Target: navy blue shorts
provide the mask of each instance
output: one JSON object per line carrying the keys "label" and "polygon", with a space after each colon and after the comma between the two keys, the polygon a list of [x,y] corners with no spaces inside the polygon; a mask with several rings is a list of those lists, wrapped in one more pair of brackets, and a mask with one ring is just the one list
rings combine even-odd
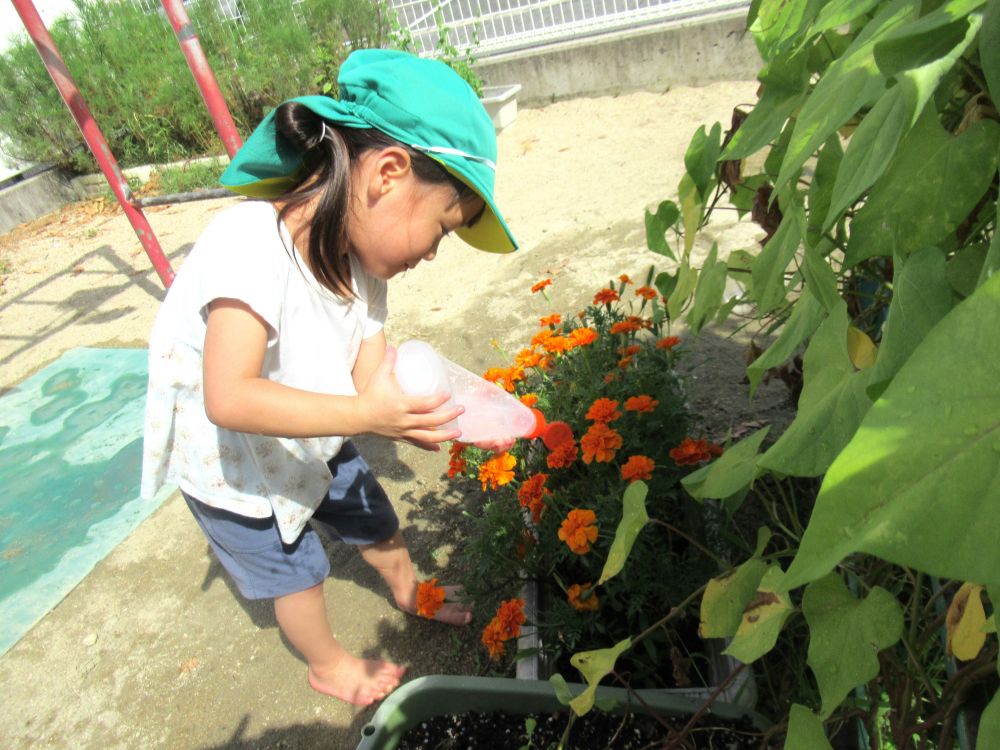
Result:
{"label": "navy blue shorts", "polygon": [[327,463],[333,476],[327,494],[298,539],[290,545],[282,542],[274,517],[254,518],[211,507],[182,492],[189,508],[205,534],[213,551],[245,597],[249,599],[269,599],[308,589],[322,582],[330,572],[329,560],[316,531],[317,527],[332,539],[355,545],[366,545],[388,540],[399,529],[399,521],[387,496],[365,461],[350,442],[345,442],[340,452]]}

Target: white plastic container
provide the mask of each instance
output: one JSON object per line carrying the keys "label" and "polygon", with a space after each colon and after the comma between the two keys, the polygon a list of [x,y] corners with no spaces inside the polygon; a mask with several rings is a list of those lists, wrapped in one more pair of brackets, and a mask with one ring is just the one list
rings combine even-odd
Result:
{"label": "white plastic container", "polygon": [[411,395],[426,396],[444,392],[450,393],[451,397],[441,409],[453,405],[462,405],[466,410],[457,419],[441,427],[450,430],[456,426],[462,433],[458,439],[465,443],[485,443],[515,438],[534,437],[540,428],[534,412],[500,387],[476,375],[439,354],[428,343],[418,340],[408,340],[398,347],[394,373],[403,392]]}

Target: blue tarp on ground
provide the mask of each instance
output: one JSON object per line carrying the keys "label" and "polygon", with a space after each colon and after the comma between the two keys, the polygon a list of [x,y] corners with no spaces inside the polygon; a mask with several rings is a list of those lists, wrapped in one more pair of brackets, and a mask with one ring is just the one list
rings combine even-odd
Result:
{"label": "blue tarp on ground", "polygon": [[0,654],[5,652],[84,578],[92,569],[171,493],[167,488],[156,501],[139,500],[143,417],[147,372],[147,352],[143,349],[77,349],[68,351],[60,359],[0,397]]}

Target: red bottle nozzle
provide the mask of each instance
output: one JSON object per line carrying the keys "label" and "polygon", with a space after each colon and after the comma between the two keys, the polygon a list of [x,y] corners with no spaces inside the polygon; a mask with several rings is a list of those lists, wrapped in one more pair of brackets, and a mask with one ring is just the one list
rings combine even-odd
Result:
{"label": "red bottle nozzle", "polygon": [[525,436],[528,439],[534,439],[542,436],[548,425],[542,412],[535,408],[529,408],[535,418],[535,427],[532,432]]}
{"label": "red bottle nozzle", "polygon": [[574,436],[571,428],[566,422],[556,421],[547,425],[541,435],[543,442],[549,450],[554,450],[564,443],[574,441]]}

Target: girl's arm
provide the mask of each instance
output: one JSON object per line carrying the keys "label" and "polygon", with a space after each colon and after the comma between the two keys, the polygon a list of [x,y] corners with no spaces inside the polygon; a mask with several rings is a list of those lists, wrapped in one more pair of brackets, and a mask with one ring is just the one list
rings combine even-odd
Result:
{"label": "girl's arm", "polygon": [[352,378],[358,393],[362,392],[377,368],[382,362],[386,354],[387,344],[383,329],[376,334],[362,341],[357,359],[352,372]]}
{"label": "girl's arm", "polygon": [[296,389],[261,377],[268,333],[268,326],[246,303],[230,299],[217,299],[210,303],[203,357],[204,391],[206,414],[214,424],[230,430],[291,438],[372,433],[410,442],[431,449],[438,449],[435,444],[458,437],[458,430],[434,430],[461,413],[461,407],[432,412],[447,400],[447,396],[414,397],[403,394],[392,376],[395,355],[391,350],[373,370],[357,396],[334,396]]}

